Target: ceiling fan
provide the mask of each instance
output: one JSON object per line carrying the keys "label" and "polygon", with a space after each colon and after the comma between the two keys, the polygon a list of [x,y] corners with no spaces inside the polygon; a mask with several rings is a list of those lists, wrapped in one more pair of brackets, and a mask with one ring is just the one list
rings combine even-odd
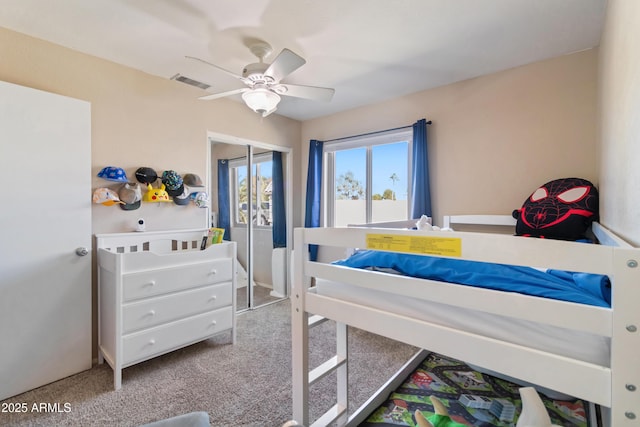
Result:
{"label": "ceiling fan", "polygon": [[328,102],[332,99],[335,89],[329,88],[297,85],[281,83],[282,79],[306,63],[303,58],[286,48],[281,51],[272,63],[265,63],[263,59],[271,54],[272,48],[268,43],[261,41],[256,41],[249,46],[250,51],[258,58],[259,62],[246,65],[242,72],[242,76],[199,58],[188,56],[186,58],[204,63],[238,79],[246,85],[246,87],[200,97],[201,100],[212,100],[237,94],[241,94],[244,101],[249,108],[265,117],[274,112],[282,96],[287,96]]}

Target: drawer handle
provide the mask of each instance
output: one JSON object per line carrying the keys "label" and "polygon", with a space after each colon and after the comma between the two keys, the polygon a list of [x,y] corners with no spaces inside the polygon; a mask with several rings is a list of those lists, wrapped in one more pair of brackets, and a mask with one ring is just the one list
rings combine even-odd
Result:
{"label": "drawer handle", "polygon": [[144,286],[152,287],[155,286],[156,283],[155,280],[150,280],[152,281],[147,282]]}
{"label": "drawer handle", "polygon": [[212,295],[209,300],[210,301],[214,301],[218,298],[217,297],[216,295]]}
{"label": "drawer handle", "polygon": [[148,343],[148,344],[152,346],[153,345],[156,343],[155,339],[150,339]]}
{"label": "drawer handle", "polygon": [[216,322],[218,321],[214,320],[210,322],[212,323],[209,325],[214,326],[218,323]]}
{"label": "drawer handle", "polygon": [[211,271],[210,269],[210,274],[212,275],[216,275],[217,273],[217,269],[212,269]]}
{"label": "drawer handle", "polygon": [[154,316],[156,314],[155,310],[151,310],[146,314],[149,316]]}

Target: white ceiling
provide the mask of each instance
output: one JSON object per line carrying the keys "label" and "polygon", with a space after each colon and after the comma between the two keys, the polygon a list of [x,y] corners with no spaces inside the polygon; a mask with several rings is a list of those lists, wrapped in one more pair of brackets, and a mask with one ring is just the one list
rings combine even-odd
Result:
{"label": "white ceiling", "polygon": [[239,74],[247,63],[258,62],[247,47],[251,40],[260,39],[272,44],[273,52],[265,61],[270,63],[285,46],[305,58],[307,63],[284,79],[284,83],[336,88],[333,101],[327,103],[284,97],[276,113],[298,120],[306,120],[544,59],[591,48],[599,44],[606,8],[605,0],[204,0],[0,0],[0,26],[36,37],[168,79],[177,73],[212,85],[211,93],[243,87],[239,81],[205,64],[186,59],[186,55],[198,57]]}

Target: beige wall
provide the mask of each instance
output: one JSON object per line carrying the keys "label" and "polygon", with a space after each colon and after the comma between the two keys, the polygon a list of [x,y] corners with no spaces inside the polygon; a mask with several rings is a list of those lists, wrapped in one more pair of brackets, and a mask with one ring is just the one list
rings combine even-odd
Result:
{"label": "beige wall", "polygon": [[[504,214],[520,207],[527,196],[541,184],[553,179],[572,176],[583,177],[598,184],[596,144],[597,50],[589,50],[473,79],[334,115],[304,122],[302,126],[303,147],[298,153],[302,167],[302,175],[306,176],[308,157],[308,140],[313,139],[325,140],[407,125],[423,117],[434,122],[428,129],[430,170],[435,223],[439,224],[443,214]],[[294,194],[304,194],[304,181],[294,183]],[[299,205],[300,218],[304,217],[304,200]]]}
{"label": "beige wall", "polygon": [[640,244],[640,28],[637,24],[640,20],[640,2],[625,0],[609,0],[606,21],[600,48],[600,133],[601,143],[600,156],[601,222],[636,246]]}
{"label": "beige wall", "polygon": [[[0,28],[0,80],[88,101],[92,110],[92,188],[114,185],[95,176],[105,165],[124,167],[130,179],[134,179],[134,171],[141,166],[153,167],[158,173],[170,169],[183,173],[196,173],[206,181],[208,131],[285,147],[295,147],[299,142],[301,123],[276,115],[263,119],[240,103],[224,99],[213,102],[197,101],[204,92],[181,83],[153,76],[110,62]],[[148,230],[179,229],[206,227],[206,210],[190,206],[186,207],[168,204],[148,204],[135,211],[123,211],[116,206],[92,205],[92,229],[94,234],[99,233],[132,231],[134,222],[144,216]],[[94,255],[93,293],[94,297],[94,357],[96,353],[96,280]],[[51,182],[53,177],[38,177],[31,171],[26,171],[25,176],[34,180],[33,185]],[[87,194],[87,202],[91,201],[91,194]]]}
{"label": "beige wall", "polygon": [[[0,79],[11,82],[87,100],[92,103],[92,168],[95,175],[105,165],[119,165],[132,174],[138,166],[151,166],[158,170],[175,169],[180,173],[193,172],[206,177],[206,131],[210,131],[278,145],[302,148],[293,151],[295,169],[293,173],[294,226],[303,224],[308,142],[312,137],[323,140],[411,124],[422,116],[434,122],[428,129],[434,215],[438,220],[444,213],[504,213],[520,206],[526,196],[544,181],[564,176],[581,176],[598,183],[596,149],[596,109],[597,51],[589,50],[430,90],[302,123],[275,115],[263,120],[241,104],[228,100],[206,103],[194,99],[203,92],[180,83],[156,77],[0,28]],[[138,216],[144,216],[150,229],[185,228],[203,225],[205,213],[196,208],[149,205],[131,213],[96,205],[93,210],[94,233],[125,231]],[[105,185],[104,181],[94,177],[93,187]]]}
{"label": "beige wall", "polygon": [[[300,122],[273,115],[265,120],[240,103],[225,99],[209,102],[196,100],[204,92],[181,83],[157,77],[39,40],[0,28],[0,79],[9,82],[89,101],[92,109],[92,188],[114,185],[95,176],[104,166],[118,166],[125,169],[130,180],[134,180],[134,171],[141,166],[153,167],[158,173],[171,168],[181,174],[189,172],[198,174],[206,182],[207,162],[207,131],[280,146],[293,147],[299,145]],[[186,207],[168,204],[147,204],[134,211],[123,211],[119,208],[94,205],[92,211],[93,233],[132,231],[135,219],[145,217],[148,230],[176,229],[206,226],[206,210],[190,206]]]}

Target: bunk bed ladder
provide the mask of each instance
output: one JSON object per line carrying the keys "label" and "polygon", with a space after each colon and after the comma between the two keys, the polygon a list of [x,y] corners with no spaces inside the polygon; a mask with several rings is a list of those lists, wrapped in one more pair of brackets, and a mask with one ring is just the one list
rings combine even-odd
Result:
{"label": "bunk bed ladder", "polygon": [[[334,422],[341,426],[347,424],[348,394],[348,382],[347,345],[348,341],[347,334],[347,324],[336,322],[336,354],[323,363],[309,372],[308,384],[310,388],[315,383],[335,371],[337,375],[337,403],[333,406],[312,424],[311,427],[318,427],[330,425]],[[309,323],[310,329],[324,321],[316,318],[320,316],[311,316]]]}
{"label": "bunk bed ladder", "polygon": [[[308,427],[309,417],[308,408],[310,387],[330,374],[336,371],[337,381],[336,403],[311,425],[311,427],[325,426],[335,422],[341,426],[347,424],[348,394],[348,380],[347,347],[348,343],[347,324],[336,322],[336,354],[312,370],[308,370],[308,346],[305,345],[304,353],[294,357],[294,391],[297,387],[293,397],[294,420]],[[306,325],[300,330],[305,336],[304,342],[307,343],[309,330],[329,320],[321,316],[303,313],[303,317],[307,318]],[[304,367],[304,371],[296,370],[295,366],[299,363]],[[307,375],[300,378],[295,375],[306,371]]]}
{"label": "bunk bed ladder", "polygon": [[[310,313],[305,310],[305,296],[313,281],[298,269],[294,269],[292,285],[292,362],[293,374],[292,378],[293,386],[293,420],[300,425],[314,427],[321,427],[335,423],[340,426],[347,425],[348,421],[348,338],[347,327],[345,323],[336,322],[336,353],[326,361],[313,369],[309,370],[309,330],[327,321],[325,317]],[[336,404],[327,411],[311,424],[309,417],[309,390],[311,386],[334,372],[336,373]],[[294,261],[293,265],[298,267],[309,260],[308,250],[297,250],[293,252]],[[295,230],[294,235],[296,248],[303,248],[302,230]]]}

